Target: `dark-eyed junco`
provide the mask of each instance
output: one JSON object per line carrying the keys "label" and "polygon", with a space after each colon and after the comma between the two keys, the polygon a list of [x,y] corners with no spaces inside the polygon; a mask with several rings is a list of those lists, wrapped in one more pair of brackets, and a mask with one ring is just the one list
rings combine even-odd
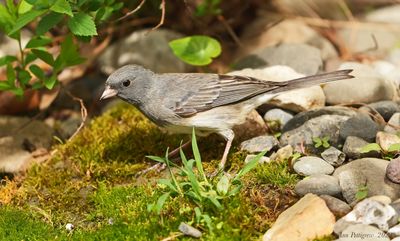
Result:
{"label": "dark-eyed junco", "polygon": [[117,96],[135,106],[152,121],[158,125],[176,133],[191,133],[194,126],[197,135],[203,136],[216,132],[227,140],[225,150],[220,165],[223,169],[234,137],[233,126],[243,123],[247,115],[254,109],[282,92],[333,81],[352,78],[354,77],[348,74],[353,70],[342,70],[300,78],[282,82],[275,82],[243,76],[236,76],[215,74],[193,73],[174,73],[158,74],[138,65],[127,65],[117,70],[109,76],[106,82],[106,86],[101,99]]}

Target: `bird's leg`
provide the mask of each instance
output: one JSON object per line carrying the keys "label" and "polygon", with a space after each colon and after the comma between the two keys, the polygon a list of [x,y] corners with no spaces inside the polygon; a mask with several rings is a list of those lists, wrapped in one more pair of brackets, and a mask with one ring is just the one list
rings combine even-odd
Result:
{"label": "bird's leg", "polygon": [[231,130],[226,130],[218,133],[223,136],[226,140],[227,141],[226,144],[224,151],[223,156],[219,165],[218,169],[209,176],[213,177],[215,176],[219,173],[224,169],[227,159],[234,137],[234,132]]}
{"label": "bird's leg", "polygon": [[[147,173],[153,170],[157,170],[155,171],[160,172],[162,171],[166,168],[166,164],[164,163],[156,163],[150,167],[137,173],[137,176],[139,176]],[[191,142],[191,140],[189,140],[179,147],[168,153],[168,158],[172,158],[178,155],[180,151],[180,149],[183,149],[187,147]]]}

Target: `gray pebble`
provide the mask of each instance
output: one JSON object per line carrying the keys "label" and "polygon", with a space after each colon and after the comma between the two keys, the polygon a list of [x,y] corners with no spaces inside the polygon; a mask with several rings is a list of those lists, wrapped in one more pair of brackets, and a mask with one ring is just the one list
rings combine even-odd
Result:
{"label": "gray pebble", "polygon": [[318,157],[310,156],[305,156],[307,157],[302,157],[298,159],[295,163],[293,167],[296,173],[307,176],[318,174],[329,174],[333,173],[334,169],[333,166],[326,162],[322,159]]}
{"label": "gray pebble", "polygon": [[386,169],[386,174],[387,178],[393,182],[400,184],[400,158],[396,158],[396,159],[391,160],[388,165]]}
{"label": "gray pebble", "polygon": [[333,166],[336,167],[340,166],[345,161],[346,155],[341,151],[336,148],[331,146],[332,147],[330,147],[321,153],[322,158],[327,162]]}
{"label": "gray pebble", "polygon": [[303,196],[308,193],[311,193],[319,195],[324,195],[336,196],[340,195],[341,191],[341,189],[339,185],[338,179],[332,176],[321,174],[317,174],[319,175],[313,175],[305,178],[297,183],[295,187],[295,191],[298,195]]}

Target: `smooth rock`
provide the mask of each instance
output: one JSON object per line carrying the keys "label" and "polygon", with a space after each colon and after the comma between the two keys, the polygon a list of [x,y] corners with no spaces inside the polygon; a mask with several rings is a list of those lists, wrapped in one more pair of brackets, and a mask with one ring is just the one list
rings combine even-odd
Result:
{"label": "smooth rock", "polygon": [[[263,156],[259,159],[258,163],[263,164],[271,162],[271,159],[269,157]],[[253,160],[257,155],[256,155],[251,154],[247,155],[244,162],[247,163]]]}
{"label": "smooth rock", "polygon": [[[389,28],[379,27],[362,27],[353,25],[348,28],[342,28],[337,32],[338,36],[341,40],[345,46],[349,46],[351,52],[366,52],[368,51],[370,55],[384,54],[386,53],[396,46],[400,33]],[[375,51],[371,51],[375,46],[379,46]],[[377,41],[375,45],[374,39]],[[374,35],[374,38],[370,37]]]}
{"label": "smooth rock", "polygon": [[391,63],[395,65],[396,67],[400,67],[400,48],[395,48],[394,50],[393,48],[387,57],[387,60]]}
{"label": "smooth rock", "polygon": [[399,14],[400,10],[400,4],[396,4],[385,7],[376,9],[367,14],[366,13],[365,20],[366,20],[370,22],[382,22],[387,23],[400,24],[400,18]]}
{"label": "smooth rock", "polygon": [[296,150],[294,151],[302,152],[302,145],[311,152],[316,153],[320,152],[314,146],[313,137],[329,137],[329,144],[333,146],[337,146],[343,143],[342,142],[339,137],[339,128],[343,122],[344,122],[349,118],[348,116],[334,115],[321,115],[323,116],[316,117],[309,120],[299,127],[283,133],[280,138],[281,145],[290,145]]}
{"label": "smooth rock", "polygon": [[361,150],[364,146],[368,145],[369,143],[362,139],[358,137],[354,136],[348,136],[343,146],[343,151],[349,159],[357,159],[367,157],[379,157],[380,153],[376,151],[371,151],[366,153],[362,153]]}
{"label": "smooth rock", "polygon": [[332,233],[335,221],[335,218],[326,205],[324,200],[313,194],[308,194],[302,198],[295,204],[280,214],[273,226],[264,234],[263,241],[285,241],[292,240],[290,241],[311,240],[317,237],[322,237]]}
{"label": "smooth rock", "polygon": [[[243,43],[243,47],[239,49],[240,53],[235,54],[240,58],[256,53],[260,50],[271,46],[275,46],[284,43],[307,44],[318,48],[321,52],[321,57],[325,60],[333,57],[337,57],[337,53],[332,43],[322,36],[316,31],[300,20],[292,19],[285,19],[281,22],[282,18],[280,15],[272,15],[271,12],[259,11],[259,15],[256,20],[249,23],[244,30],[241,36],[241,42]],[[256,69],[261,63],[255,62],[251,67]],[[271,26],[271,23],[275,23],[279,21],[279,23]]]}
{"label": "smooth rock", "polygon": [[133,33],[109,46],[107,48],[101,55],[98,60],[102,72],[108,75],[120,67],[129,64],[138,64],[150,69],[155,72],[160,73],[173,73],[188,72],[194,68],[178,59],[173,53],[168,44],[172,40],[182,38],[182,34],[166,29],[159,29],[150,31],[146,29],[143,30],[135,31]]}
{"label": "smooth rock", "polygon": [[386,169],[386,177],[391,181],[395,183],[400,184],[400,159],[398,156],[398,158],[391,160],[388,165]]}
{"label": "smooth rock", "polygon": [[396,215],[396,211],[389,205],[367,198],[358,203],[353,209],[353,210],[342,218],[345,222],[350,222],[369,225],[369,224],[376,225],[380,229],[384,231],[388,231],[389,227],[389,221]]}
{"label": "smooth rock", "polygon": [[341,193],[341,189],[339,185],[338,179],[335,177],[327,175],[323,175],[319,174],[321,175],[313,175],[305,178],[297,183],[295,187],[295,191],[298,195],[303,196],[307,194],[307,193],[311,193],[319,195],[324,195],[337,196]]}
{"label": "smooth rock", "polygon": [[384,131],[389,133],[396,134],[400,132],[400,112],[393,114],[391,118],[389,120],[387,124],[384,128]]}
{"label": "smooth rock", "polygon": [[319,174],[326,174],[328,175],[334,172],[334,167],[322,159],[318,157],[310,156],[306,156],[300,158],[294,163],[293,168],[295,172],[301,175],[307,176]]}
{"label": "smooth rock", "polygon": [[396,95],[396,89],[391,81],[384,79],[369,66],[363,64],[352,62],[348,62],[341,65],[339,69],[353,69],[352,75],[356,78],[341,80],[325,84],[323,88],[326,98],[326,102],[332,105],[341,104],[364,103],[370,103],[382,100],[392,100]]}
{"label": "smooth rock", "polygon": [[[322,90],[321,86],[310,86],[312,87],[303,88],[285,92],[276,96],[268,102],[278,107],[289,110],[295,112],[299,112],[323,107],[325,104],[325,97]],[[249,68],[238,71],[229,72],[228,74],[233,75],[239,75],[252,77],[264,80],[280,82],[298,78],[305,77],[291,68],[287,66],[273,66],[260,69],[249,69]]]}
{"label": "smooth rock", "polygon": [[376,136],[376,143],[378,143],[382,149],[383,151],[388,152],[390,147],[395,144],[400,144],[400,137],[397,136],[397,135],[384,132],[378,132]]}
{"label": "smooth rock", "polygon": [[287,112],[280,109],[274,108],[275,109],[268,110],[265,114],[263,118],[267,123],[269,122],[278,121],[280,125],[280,127],[282,127],[289,121],[293,118],[293,115]]}
{"label": "smooth rock", "polygon": [[376,201],[386,205],[389,205],[392,201],[390,197],[383,195],[374,195],[376,196],[372,196],[368,198],[368,199]]}
{"label": "smooth rock", "polygon": [[0,116],[0,172],[4,172],[13,173],[24,170],[29,166],[31,159],[31,155],[30,153],[40,148],[49,148],[53,139],[53,130],[43,122],[36,120],[32,120],[29,118],[22,117]]}
{"label": "smooth rock", "polygon": [[400,224],[399,224],[397,225],[396,225],[390,228],[387,233],[389,236],[393,238],[398,237],[400,238]]}
{"label": "smooth rock", "polygon": [[307,75],[311,75],[315,74],[322,69],[322,64],[323,66],[320,50],[314,47],[304,44],[283,44],[276,46],[272,47],[268,47],[257,51],[238,61],[235,65],[236,69],[252,68],[267,67],[267,66],[282,65],[288,66],[292,68],[296,71],[303,74]]}
{"label": "smooth rock", "polygon": [[341,172],[337,175],[337,176],[339,180],[339,184],[341,188],[342,194],[344,198],[350,205],[354,205],[358,200],[356,197],[356,195],[362,188],[366,186],[367,182],[367,178],[362,171],[358,170],[346,170]]}
{"label": "smooth rock", "polygon": [[287,145],[283,147],[279,149],[278,149],[276,153],[274,153],[270,156],[271,160],[278,161],[285,161],[289,159],[293,154],[293,147],[289,145]]}
{"label": "smooth rock", "polygon": [[[396,184],[385,178],[386,174],[386,169],[390,161],[374,158],[363,158],[361,159],[355,160],[339,167],[335,170],[333,176],[338,177],[341,184],[346,183],[353,190],[358,190],[360,186],[364,182],[356,181],[349,181],[348,178],[343,178],[350,175],[358,174],[354,175],[359,179],[366,180],[366,184],[363,186],[367,186],[368,190],[368,196],[381,195],[385,195],[389,197],[393,200],[400,198],[400,185]],[[346,200],[351,203],[356,197],[350,198],[348,194]],[[343,194],[345,197],[345,190],[343,190]]]}
{"label": "smooth rock", "polygon": [[330,210],[335,216],[336,218],[340,218],[344,216],[352,210],[350,206],[345,202],[337,198],[327,195],[321,195],[320,197],[326,202],[327,206]]}
{"label": "smooth rock", "polygon": [[355,225],[350,225],[345,229],[342,232],[339,236],[339,237],[340,238],[335,241],[386,241],[390,241],[389,237],[382,231],[375,227],[370,225],[360,224],[353,224]]}
{"label": "smooth rock", "polygon": [[235,134],[235,141],[240,142],[256,137],[262,135],[267,134],[268,130],[268,128],[266,124],[261,116],[256,110],[252,110],[246,117],[245,122],[239,125],[233,126],[233,130]]}
{"label": "smooth rock", "polygon": [[255,137],[253,138],[245,141],[240,144],[240,150],[249,152],[250,153],[258,153],[264,151],[268,151],[272,150],[277,147],[278,147],[279,143],[275,136],[268,135],[264,135],[262,136]]}
{"label": "smooth rock", "polygon": [[197,229],[185,223],[181,222],[178,228],[182,233],[188,236],[190,236],[196,238],[200,238],[202,235],[202,233]]}
{"label": "smooth rock", "polygon": [[354,116],[343,122],[340,126],[340,131],[339,129],[340,137],[343,141],[344,139],[345,141],[348,136],[356,136],[363,139],[368,142],[373,142],[377,133],[380,128],[378,124],[373,121],[368,115],[363,114],[359,114],[355,116]]}
{"label": "smooth rock", "polygon": [[399,112],[400,112],[400,106],[396,103],[393,101],[385,100],[387,101],[381,101],[369,104],[366,106],[361,107],[359,110],[374,113],[375,111],[379,113],[384,119],[386,121],[387,121],[392,117],[394,113]]}
{"label": "smooth rock", "polygon": [[[399,68],[400,66],[397,66],[393,63],[387,61],[379,60],[378,60],[373,62],[372,61],[371,65],[377,73],[381,75],[383,79],[391,81],[395,86],[399,86],[400,82],[400,73]],[[395,95],[395,100],[398,100],[399,95]]]}
{"label": "smooth rock", "polygon": [[321,155],[321,156],[326,162],[335,167],[342,165],[345,160],[346,156],[345,153],[344,153],[336,148],[331,146],[332,147],[330,147],[322,152]]}
{"label": "smooth rock", "polygon": [[283,128],[282,131],[285,132],[292,130],[301,126],[307,121],[314,118],[319,117],[323,115],[332,115],[349,116],[347,117],[353,116],[357,114],[354,110],[347,107],[335,106],[328,106],[322,108],[308,111],[299,113],[296,115],[290,120],[288,122]]}

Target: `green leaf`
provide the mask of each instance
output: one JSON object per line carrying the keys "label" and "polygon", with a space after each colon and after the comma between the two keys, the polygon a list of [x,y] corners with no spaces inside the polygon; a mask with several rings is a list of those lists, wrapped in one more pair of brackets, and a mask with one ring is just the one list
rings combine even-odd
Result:
{"label": "green leaf", "polygon": [[26,55],[25,62],[25,66],[37,59],[37,56],[34,54],[30,52]]}
{"label": "green leaf", "polygon": [[42,35],[48,31],[56,25],[63,19],[63,15],[59,13],[52,12],[46,15],[40,20],[36,29],[36,34],[38,35]]}
{"label": "green leaf", "polygon": [[70,66],[79,64],[83,62],[85,60],[80,55],[77,49],[77,47],[74,43],[71,35],[68,35],[64,40],[61,45],[61,51],[59,57],[64,66]]}
{"label": "green leaf", "polygon": [[45,77],[44,71],[38,66],[34,64],[29,67],[30,70],[38,79],[43,80]]}
{"label": "green leaf", "polygon": [[17,58],[15,56],[7,55],[8,56],[1,57],[0,60],[0,66],[6,65],[15,61],[17,61]]}
{"label": "green leaf", "polygon": [[46,51],[37,49],[32,49],[31,51],[40,59],[46,63],[50,65],[54,65],[54,60],[52,55]]}
{"label": "green leaf", "polygon": [[9,13],[13,15],[13,16],[17,16],[18,10],[16,5],[14,1],[12,0],[6,0],[6,5],[9,11]]}
{"label": "green leaf", "polygon": [[388,149],[389,152],[396,152],[400,151],[400,143],[396,143],[391,145],[390,145]]}
{"label": "green leaf", "polygon": [[178,192],[177,188],[174,186],[170,179],[161,179],[157,180],[157,183],[164,185],[170,188],[171,191]]}
{"label": "green leaf", "polygon": [[165,202],[170,195],[169,191],[168,193],[165,193],[159,197],[155,206],[155,210],[158,215],[161,213],[162,207],[163,207]]}
{"label": "green leaf", "polygon": [[228,192],[230,184],[229,182],[229,178],[225,175],[223,175],[220,179],[218,183],[217,184],[217,189],[218,193],[220,193],[222,195],[226,195]]}
{"label": "green leaf", "polygon": [[0,81],[0,90],[4,90],[3,91],[11,89],[13,86],[9,86],[11,85],[6,81]]}
{"label": "green leaf", "polygon": [[8,32],[12,29],[15,23],[15,19],[14,18],[9,12],[7,8],[2,4],[0,4],[0,29],[7,33]]}
{"label": "green leaf", "polygon": [[166,162],[165,159],[157,156],[153,156],[149,155],[151,156],[146,156],[146,158],[148,158],[152,160],[157,162],[164,163]]}
{"label": "green leaf", "polygon": [[20,97],[23,96],[24,92],[24,91],[23,89],[18,87],[15,87],[9,90],[10,91],[15,94],[15,95]]}
{"label": "green leaf", "polygon": [[14,69],[10,63],[9,64],[8,62],[6,71],[7,81],[10,85],[15,86],[15,81],[16,77]]}
{"label": "green leaf", "polygon": [[46,10],[31,10],[19,16],[17,20],[16,21],[15,25],[12,30],[8,33],[10,35],[17,32],[18,31],[26,25],[31,22],[39,16],[46,12]]}
{"label": "green leaf", "polygon": [[44,80],[44,86],[48,89],[50,90],[53,89],[57,82],[57,77],[54,75],[51,76],[51,77]]}
{"label": "green leaf", "polygon": [[221,52],[221,46],[219,42],[215,39],[207,36],[202,36],[198,35],[196,36],[192,36],[174,40],[169,42],[169,45],[175,55],[183,61],[187,63],[192,65],[201,66],[209,64],[212,62],[212,58],[219,56]]}
{"label": "green leaf", "polygon": [[77,13],[71,18],[69,20],[67,24],[69,28],[74,35],[83,36],[92,36],[97,35],[96,27],[92,17],[84,13]]}
{"label": "green leaf", "polygon": [[53,41],[49,38],[45,37],[39,37],[35,38],[32,38],[27,44],[25,48],[33,48],[42,47],[52,42]]}
{"label": "green leaf", "polygon": [[31,78],[31,76],[29,72],[25,70],[19,70],[18,73],[18,79],[21,84],[24,85],[28,84]]}
{"label": "green leaf", "polygon": [[380,144],[374,143],[370,143],[366,145],[361,148],[360,152],[363,153],[367,153],[373,151],[381,152],[382,150],[380,146],[378,145]]}
{"label": "green leaf", "polygon": [[359,187],[359,188],[356,193],[355,196],[356,199],[359,200],[365,199],[368,195],[368,187],[366,186],[363,186]]}
{"label": "green leaf", "polygon": [[33,8],[33,5],[32,5],[26,1],[24,0],[23,0],[19,3],[18,10],[18,14],[23,14],[29,11]]}
{"label": "green leaf", "polygon": [[53,6],[50,7],[51,10],[58,13],[66,14],[72,17],[73,15],[71,7],[67,0],[56,0]]}

